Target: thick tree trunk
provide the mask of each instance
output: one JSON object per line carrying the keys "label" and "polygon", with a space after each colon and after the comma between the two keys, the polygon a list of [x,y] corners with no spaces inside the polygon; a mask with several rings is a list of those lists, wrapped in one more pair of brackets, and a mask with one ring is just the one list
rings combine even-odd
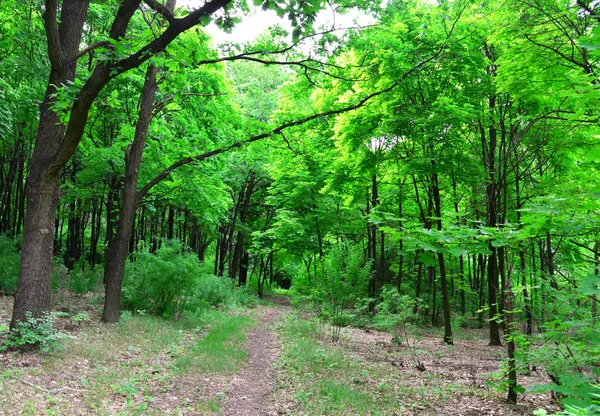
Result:
{"label": "thick tree trunk", "polygon": [[86,17],[89,0],[65,0],[62,5],[60,26],[57,22],[57,1],[47,0],[44,16],[45,27],[48,38],[48,49],[52,66],[48,84],[43,101],[40,107],[40,120],[34,149],[30,162],[30,172],[26,186],[26,211],[24,222],[21,262],[11,325],[13,329],[17,322],[25,320],[27,312],[31,312],[33,316],[39,316],[51,309],[51,276],[53,256],[54,227],[60,191],[60,176],[66,161],[57,161],[57,154],[61,148],[66,127],[51,108],[55,100],[56,87],[73,80],[75,76],[76,61],[72,60],[78,51],[83,25]]}
{"label": "thick tree trunk", "polygon": [[[24,318],[26,310],[38,315],[51,306],[49,289],[51,277],[53,228],[57,205],[60,172],[73,155],[83,135],[90,109],[97,96],[110,80],[122,73],[138,67],[152,56],[163,50],[180,34],[198,24],[203,17],[208,16],[227,5],[231,0],[216,0],[207,3],[192,12],[186,17],[169,26],[163,33],[135,53],[117,62],[100,62],[79,92],[70,110],[67,130],[50,108],[54,100],[55,86],[66,85],[73,80],[79,51],[79,45],[90,0],[63,0],[58,24],[58,0],[45,0],[44,25],[48,40],[48,55],[52,67],[49,81],[42,105],[38,133],[31,162],[31,170],[27,187],[27,210],[25,219],[21,265],[13,315],[11,325]],[[141,0],[122,0],[119,5],[109,32],[109,38],[119,40],[125,35],[131,18],[140,5]]]}

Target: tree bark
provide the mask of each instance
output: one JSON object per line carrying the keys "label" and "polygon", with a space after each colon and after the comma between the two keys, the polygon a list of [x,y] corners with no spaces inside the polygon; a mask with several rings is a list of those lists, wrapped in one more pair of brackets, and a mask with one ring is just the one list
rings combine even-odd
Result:
{"label": "tree bark", "polygon": [[[56,86],[66,85],[74,79],[81,38],[90,0],[63,0],[59,24],[57,0],[45,0],[44,25],[48,42],[48,54],[51,65],[51,71],[44,99],[40,107],[40,119],[36,141],[30,164],[31,169],[26,188],[27,204],[24,222],[21,264],[11,323],[11,327],[26,318],[26,311],[38,316],[51,308],[51,282],[53,229],[59,196],[59,183],[61,171],[73,155],[83,136],[90,108],[100,92],[110,80],[125,72],[138,67],[152,56],[166,48],[178,35],[199,23],[201,19],[226,6],[232,0],[214,0],[205,4],[181,19],[173,19],[168,28],[162,34],[135,53],[116,62],[100,62],[79,92],[70,111],[68,125],[66,129],[59,117],[51,108],[56,99]],[[122,0],[109,31],[110,39],[119,40],[125,35],[131,18],[142,0]]]}
{"label": "tree bark", "polygon": [[114,238],[109,242],[105,259],[104,276],[105,286],[105,300],[102,321],[109,323],[119,322],[120,317],[122,282],[128,250],[128,243],[132,235],[135,216],[138,200],[137,188],[138,180],[138,175],[153,109],[153,103],[157,85],[156,81],[158,70],[156,66],[150,65],[146,72],[145,80],[141,96],[141,104],[133,142],[127,150],[125,157],[125,177],[122,196],[122,202]]}
{"label": "tree bark", "polygon": [[[451,345],[453,344],[453,340],[451,324],[451,313],[449,297],[447,285],[447,279],[444,252],[438,251],[437,255],[440,273],[440,281],[442,296],[444,323],[444,343]],[[441,208],[441,200],[440,196],[438,174],[433,172],[432,179],[432,190],[434,201],[436,221],[438,231],[442,231]],[[435,171],[436,167],[435,160],[432,160],[432,167]]]}
{"label": "tree bark", "polygon": [[60,190],[59,186],[62,169],[66,162],[60,163],[56,157],[62,145],[66,127],[52,107],[55,101],[56,86],[65,85],[75,77],[76,63],[72,59],[78,51],[81,36],[90,0],[64,0],[58,25],[58,5],[56,0],[47,0],[44,16],[44,25],[48,41],[48,52],[51,64],[51,71],[43,102],[40,106],[40,120],[34,149],[30,162],[30,171],[26,186],[26,211],[24,222],[21,262],[12,318],[10,327],[14,328],[17,322],[26,320],[28,311],[34,316],[39,316],[52,308],[51,291],[51,276],[53,257],[54,226]]}

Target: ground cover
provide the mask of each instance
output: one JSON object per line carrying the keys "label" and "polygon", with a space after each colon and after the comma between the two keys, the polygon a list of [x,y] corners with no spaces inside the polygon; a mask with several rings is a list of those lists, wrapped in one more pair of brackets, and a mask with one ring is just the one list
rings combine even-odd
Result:
{"label": "ground cover", "polygon": [[[56,323],[73,337],[64,341],[64,349],[47,353],[23,353],[8,352],[0,355],[3,370],[0,374],[0,407],[5,414],[48,415],[102,414],[121,415],[150,414],[217,414],[221,411],[227,379],[240,368],[246,357],[243,347],[247,331],[256,324],[251,311],[234,312],[214,311],[205,313],[193,319],[169,321],[151,316],[124,314],[121,324],[107,325],[99,323],[92,309],[88,319],[74,327],[70,319],[71,313],[62,312]],[[1,298],[0,324],[6,323],[10,314],[11,298]],[[88,299],[78,299],[85,304]]]}
{"label": "ground cover", "polygon": [[[535,409],[544,408],[550,411],[557,409],[549,394],[522,394],[516,407],[505,402],[505,392],[500,392],[492,381],[502,365],[504,354],[502,347],[491,348],[487,344],[484,331],[464,330],[458,332],[453,347],[442,344],[438,333],[409,334],[399,343],[387,332],[349,327],[342,328],[339,342],[332,342],[333,328],[314,319],[293,315],[281,324],[279,331],[283,351],[277,374],[279,388],[294,400],[287,413],[298,415],[473,415],[511,415],[532,414]],[[537,371],[521,378],[524,386],[548,382],[545,373]]]}

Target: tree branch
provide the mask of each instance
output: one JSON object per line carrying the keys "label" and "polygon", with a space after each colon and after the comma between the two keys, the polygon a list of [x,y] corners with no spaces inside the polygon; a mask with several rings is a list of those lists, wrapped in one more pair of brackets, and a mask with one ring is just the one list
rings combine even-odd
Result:
{"label": "tree branch", "polygon": [[[175,96],[174,95],[170,95],[166,97],[166,98],[155,104],[151,118],[153,118],[164,109],[165,106],[174,100]],[[214,97],[218,96],[227,95],[227,92],[222,92],[218,93],[185,93],[180,96],[184,97]]]}
{"label": "tree branch", "polygon": [[108,41],[104,40],[91,45],[77,53],[73,58],[73,62],[77,61],[80,58],[92,51],[101,47],[108,45],[109,43]]}
{"label": "tree branch", "polygon": [[143,0],[145,4],[158,13],[166,20],[170,23],[174,20],[174,16],[173,13],[164,6],[157,1],[155,0]]}
{"label": "tree branch", "polygon": [[578,62],[574,57],[570,57],[566,55],[557,49],[552,47],[536,41],[532,38],[530,34],[525,34],[524,36],[528,41],[537,46],[548,50],[558,55],[564,59],[568,62],[572,63],[572,64],[582,68],[587,71],[587,67],[582,63]]}
{"label": "tree branch", "polygon": [[178,19],[173,19],[168,27],[160,36],[143,47],[135,53],[125,58],[118,61],[111,65],[111,79],[120,74],[137,67],[154,55],[165,50],[166,48],[178,35],[200,23],[201,19],[228,5],[233,0],[214,0],[205,4],[185,17]]}
{"label": "tree branch", "polygon": [[57,19],[58,21],[57,11],[58,5],[57,0],[46,0],[45,7],[45,11],[43,15],[45,32],[47,36],[48,54],[52,67],[57,70],[60,70],[61,66],[62,50],[60,44]]}
{"label": "tree branch", "polygon": [[370,94],[366,96],[355,104],[336,109],[318,113],[293,121],[284,123],[268,132],[257,135],[214,150],[197,155],[184,158],[174,163],[162,171],[138,191],[138,200],[140,200],[156,185],[171,174],[170,173],[183,166],[193,163],[202,161],[206,159],[266,138],[282,134],[283,130],[293,127],[301,125],[313,120],[341,114],[363,107],[371,100],[376,97],[391,91],[403,82],[408,77],[419,70],[438,57],[445,48],[443,45],[436,53],[426,60],[421,62],[402,75],[398,80],[386,88]]}

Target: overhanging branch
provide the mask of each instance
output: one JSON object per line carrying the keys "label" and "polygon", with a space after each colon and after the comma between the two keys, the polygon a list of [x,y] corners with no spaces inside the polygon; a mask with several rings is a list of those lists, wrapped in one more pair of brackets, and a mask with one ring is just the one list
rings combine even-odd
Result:
{"label": "overhanging branch", "polygon": [[402,75],[399,79],[386,88],[375,92],[368,95],[355,104],[328,111],[317,113],[307,117],[284,123],[268,132],[253,136],[226,146],[207,152],[197,155],[184,158],[174,163],[162,171],[143,187],[138,192],[138,201],[142,198],[155,186],[171,174],[172,172],[181,167],[195,162],[199,162],[211,157],[221,154],[233,149],[276,135],[282,134],[283,130],[304,124],[315,119],[338,115],[344,113],[355,110],[364,106],[372,99],[391,91],[403,82],[407,78],[424,67],[439,56],[445,48],[443,45],[436,53],[426,60],[421,62]]}

